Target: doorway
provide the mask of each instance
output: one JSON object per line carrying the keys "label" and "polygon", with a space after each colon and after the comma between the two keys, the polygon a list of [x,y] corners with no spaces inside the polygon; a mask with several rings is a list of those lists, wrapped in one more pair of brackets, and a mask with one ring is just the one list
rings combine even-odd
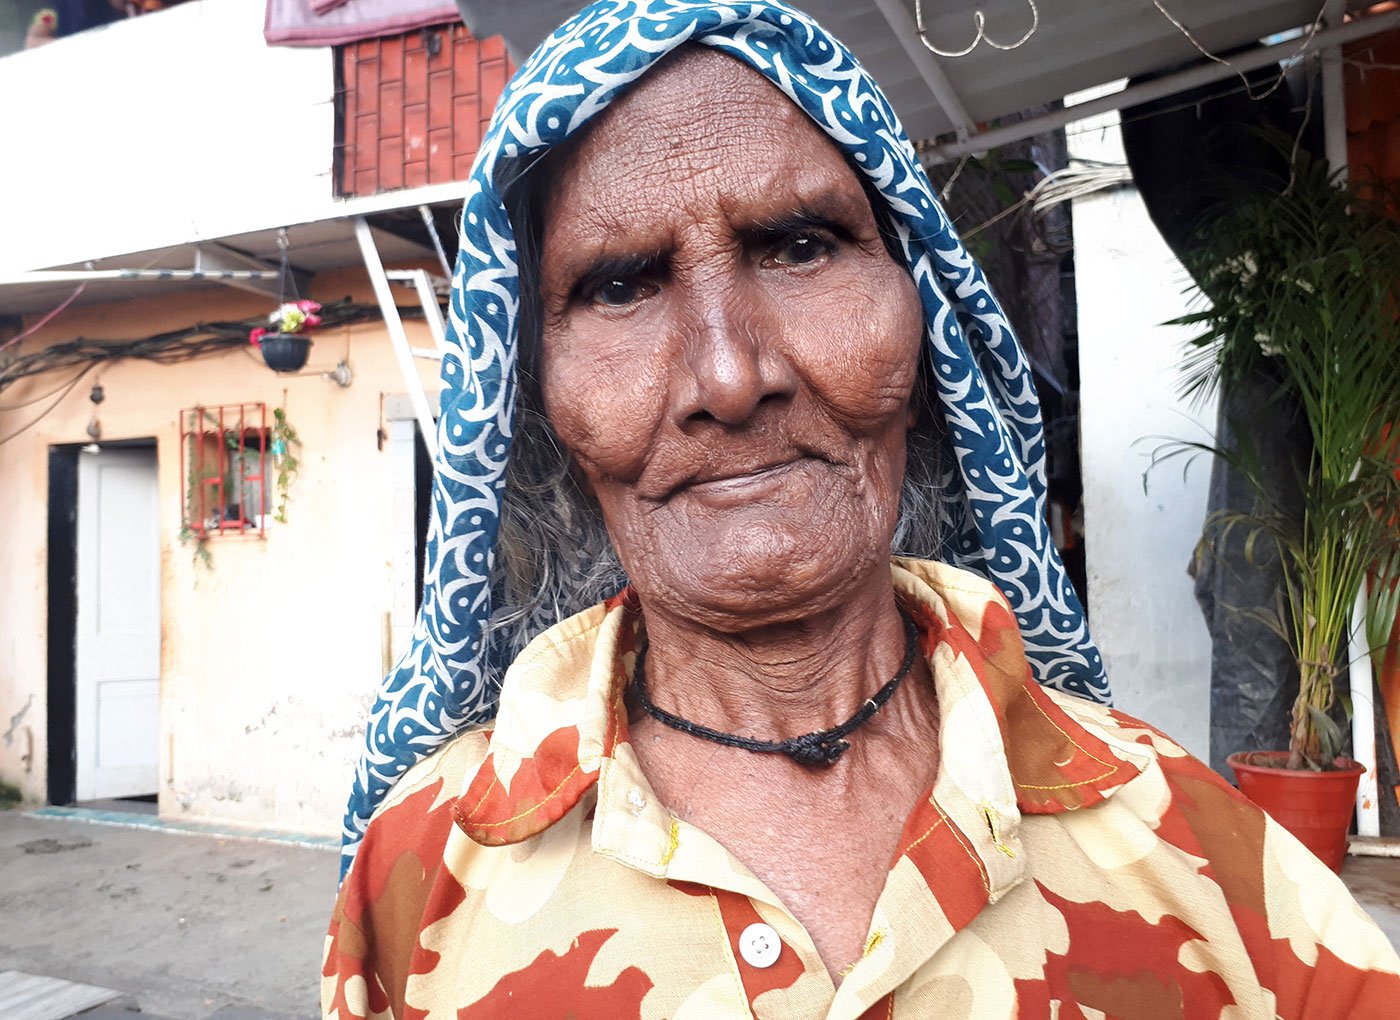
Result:
{"label": "doorway", "polygon": [[393,552],[391,558],[392,601],[385,625],[383,668],[386,675],[411,645],[414,626],[424,593],[426,547],[432,508],[433,466],[411,403],[405,395],[388,395],[385,400],[385,429],[383,435],[390,454],[393,492]]}
{"label": "doorway", "polygon": [[153,440],[53,449],[50,460],[50,801],[54,803],[127,800],[135,811],[154,801],[159,775],[160,572],[156,446]]}

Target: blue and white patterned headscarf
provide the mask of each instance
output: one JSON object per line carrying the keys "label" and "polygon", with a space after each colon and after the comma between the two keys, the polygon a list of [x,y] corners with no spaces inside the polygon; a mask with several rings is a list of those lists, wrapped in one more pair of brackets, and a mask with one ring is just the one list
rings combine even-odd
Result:
{"label": "blue and white patterned headscarf", "polygon": [[343,827],[347,868],[372,813],[401,774],[461,730],[493,716],[497,694],[482,632],[491,612],[492,570],[515,404],[519,295],[514,233],[495,180],[499,168],[572,137],[668,53],[688,42],[718,48],[764,75],[807,114],[863,170],[892,212],[900,246],[923,303],[936,391],[946,414],[945,462],[952,466],[946,492],[953,526],[944,559],[989,576],[1010,599],[1039,682],[1103,702],[1109,695],[1101,660],[1044,521],[1044,443],[1039,407],[1028,362],[976,263],[957,237],[896,115],[875,82],[840,43],[803,13],[774,0],[711,2],[695,0],[599,0],[562,26],[535,51],[505,89],[479,151],[465,204],[452,294],[424,593],[411,648],[381,686]]}

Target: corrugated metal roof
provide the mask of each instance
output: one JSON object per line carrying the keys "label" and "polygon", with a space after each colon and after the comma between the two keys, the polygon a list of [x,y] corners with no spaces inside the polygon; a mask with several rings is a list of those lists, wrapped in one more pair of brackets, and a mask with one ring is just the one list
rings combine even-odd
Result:
{"label": "corrugated metal roof", "polygon": [[[1001,51],[983,43],[963,57],[932,57],[973,120],[983,124],[1107,82],[1161,70],[1202,56],[1193,43],[1151,0],[1038,0],[1039,25],[1021,47]],[[934,97],[892,24],[902,19],[885,17],[876,0],[799,0],[798,4],[846,44],[881,84],[914,140],[932,139],[957,129],[953,117]],[[1218,54],[1314,22],[1323,0],[1158,0],[1206,48]],[[1029,0],[928,0],[923,5],[928,39],[945,52],[964,49],[976,36],[975,12],[984,13],[987,35],[1003,44],[1017,41],[1033,23]],[[466,23],[477,36],[502,34],[517,61],[522,59],[556,26],[583,6],[577,0],[456,0]],[[915,0],[898,0],[909,26],[914,22]]]}

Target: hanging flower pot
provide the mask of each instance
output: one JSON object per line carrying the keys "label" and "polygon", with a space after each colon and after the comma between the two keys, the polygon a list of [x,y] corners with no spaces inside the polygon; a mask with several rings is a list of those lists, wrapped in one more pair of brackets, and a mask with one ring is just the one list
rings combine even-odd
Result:
{"label": "hanging flower pot", "polygon": [[297,334],[270,333],[262,336],[259,345],[263,359],[267,366],[277,372],[294,372],[303,368],[307,362],[312,342],[308,336]]}
{"label": "hanging flower pot", "polygon": [[321,322],[320,305],[312,301],[302,300],[283,304],[268,317],[270,328],[254,328],[249,335],[249,343],[259,348],[267,366],[277,372],[296,372],[304,367],[308,359],[311,342],[309,335]]}

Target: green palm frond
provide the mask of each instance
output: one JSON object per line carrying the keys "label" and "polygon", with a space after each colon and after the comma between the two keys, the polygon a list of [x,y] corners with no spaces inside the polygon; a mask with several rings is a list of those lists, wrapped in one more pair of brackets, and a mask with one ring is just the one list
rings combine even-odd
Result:
{"label": "green palm frond", "polygon": [[[1348,652],[1353,604],[1369,574],[1373,576],[1367,626],[1367,646],[1373,650],[1387,642],[1400,607],[1400,391],[1400,226],[1389,214],[1400,207],[1395,195],[1377,188],[1348,187],[1325,163],[1300,154],[1289,181],[1235,192],[1197,234],[1197,248],[1184,259],[1195,280],[1192,311],[1172,323],[1200,328],[1183,363],[1183,393],[1194,399],[1209,399],[1224,380],[1265,372],[1279,379],[1279,393],[1302,406],[1313,447],[1301,471],[1302,515],[1291,514],[1265,480],[1248,437],[1253,430],[1284,427],[1281,422],[1236,423],[1237,442],[1228,450],[1206,443],[1172,442],[1153,462],[1204,452],[1223,458],[1250,483],[1257,499],[1251,511],[1211,514],[1204,527],[1203,546],[1223,543],[1239,528],[1249,535],[1245,556],[1252,557],[1257,542],[1268,540],[1284,561],[1284,582],[1279,616],[1298,661],[1303,684],[1293,714],[1293,761],[1324,765],[1334,735],[1321,722],[1335,701],[1334,680]],[[1292,140],[1274,137],[1271,141],[1287,156]]]}

